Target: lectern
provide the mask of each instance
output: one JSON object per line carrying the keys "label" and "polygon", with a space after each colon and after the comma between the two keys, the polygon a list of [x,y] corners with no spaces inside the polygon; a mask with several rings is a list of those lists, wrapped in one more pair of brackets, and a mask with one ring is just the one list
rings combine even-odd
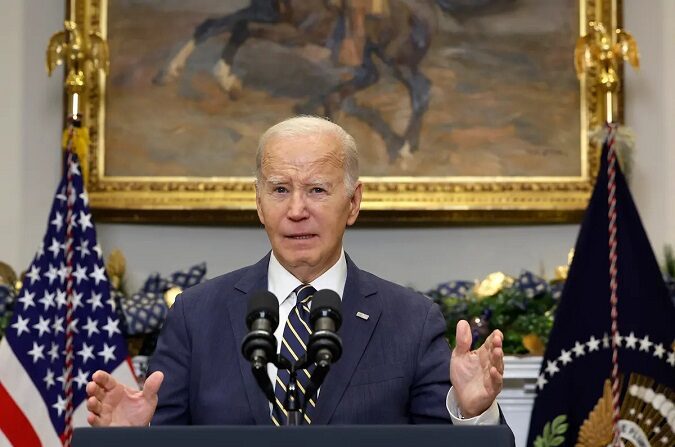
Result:
{"label": "lectern", "polygon": [[73,447],[169,447],[188,446],[211,447],[369,447],[465,447],[498,446],[515,447],[514,437],[508,426],[398,425],[358,426],[316,426],[284,427],[262,426],[170,426],[135,428],[78,428],[74,430]]}

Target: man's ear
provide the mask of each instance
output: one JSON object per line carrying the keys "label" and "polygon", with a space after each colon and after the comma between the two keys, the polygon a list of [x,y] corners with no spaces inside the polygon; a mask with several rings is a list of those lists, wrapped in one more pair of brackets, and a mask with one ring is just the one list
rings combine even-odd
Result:
{"label": "man's ear", "polygon": [[262,209],[261,200],[261,193],[259,185],[259,183],[256,179],[255,185],[256,197],[256,204],[257,212],[259,219],[263,226],[265,225],[264,218],[264,214]]}
{"label": "man's ear", "polygon": [[358,181],[354,190],[354,192],[350,200],[350,209],[347,221],[347,225],[350,226],[354,224],[359,214],[362,197],[362,182]]}

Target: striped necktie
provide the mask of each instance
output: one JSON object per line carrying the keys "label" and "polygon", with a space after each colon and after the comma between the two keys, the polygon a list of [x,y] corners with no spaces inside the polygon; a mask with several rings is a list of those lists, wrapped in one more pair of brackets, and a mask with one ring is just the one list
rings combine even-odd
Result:
{"label": "striped necktie", "polygon": [[[297,297],[296,304],[290,313],[284,329],[280,353],[294,364],[305,355],[307,342],[311,333],[309,322],[309,303],[316,291],[310,284],[302,284],[293,291]],[[275,386],[275,401],[273,406],[272,421],[275,425],[287,425],[287,413],[283,406],[290,375],[286,369],[279,369],[277,375]],[[314,364],[307,368],[297,372],[298,394],[300,403],[304,402],[304,393],[313,369]],[[307,413],[303,415],[305,424],[311,424],[310,413],[315,404],[314,400],[310,400],[307,405]]]}

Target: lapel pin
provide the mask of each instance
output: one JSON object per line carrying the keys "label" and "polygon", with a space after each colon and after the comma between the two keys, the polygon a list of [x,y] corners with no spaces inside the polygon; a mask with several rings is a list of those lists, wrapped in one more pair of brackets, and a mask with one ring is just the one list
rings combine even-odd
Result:
{"label": "lapel pin", "polygon": [[357,317],[363,319],[363,320],[367,320],[369,319],[369,315],[359,311],[356,314]]}

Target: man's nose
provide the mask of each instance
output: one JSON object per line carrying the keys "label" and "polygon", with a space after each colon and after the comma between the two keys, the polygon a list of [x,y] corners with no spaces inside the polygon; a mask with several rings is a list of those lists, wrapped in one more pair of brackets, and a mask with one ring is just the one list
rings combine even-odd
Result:
{"label": "man's nose", "polygon": [[301,191],[294,191],[292,195],[291,195],[288,212],[288,217],[293,220],[299,220],[308,217],[307,200],[305,194]]}

